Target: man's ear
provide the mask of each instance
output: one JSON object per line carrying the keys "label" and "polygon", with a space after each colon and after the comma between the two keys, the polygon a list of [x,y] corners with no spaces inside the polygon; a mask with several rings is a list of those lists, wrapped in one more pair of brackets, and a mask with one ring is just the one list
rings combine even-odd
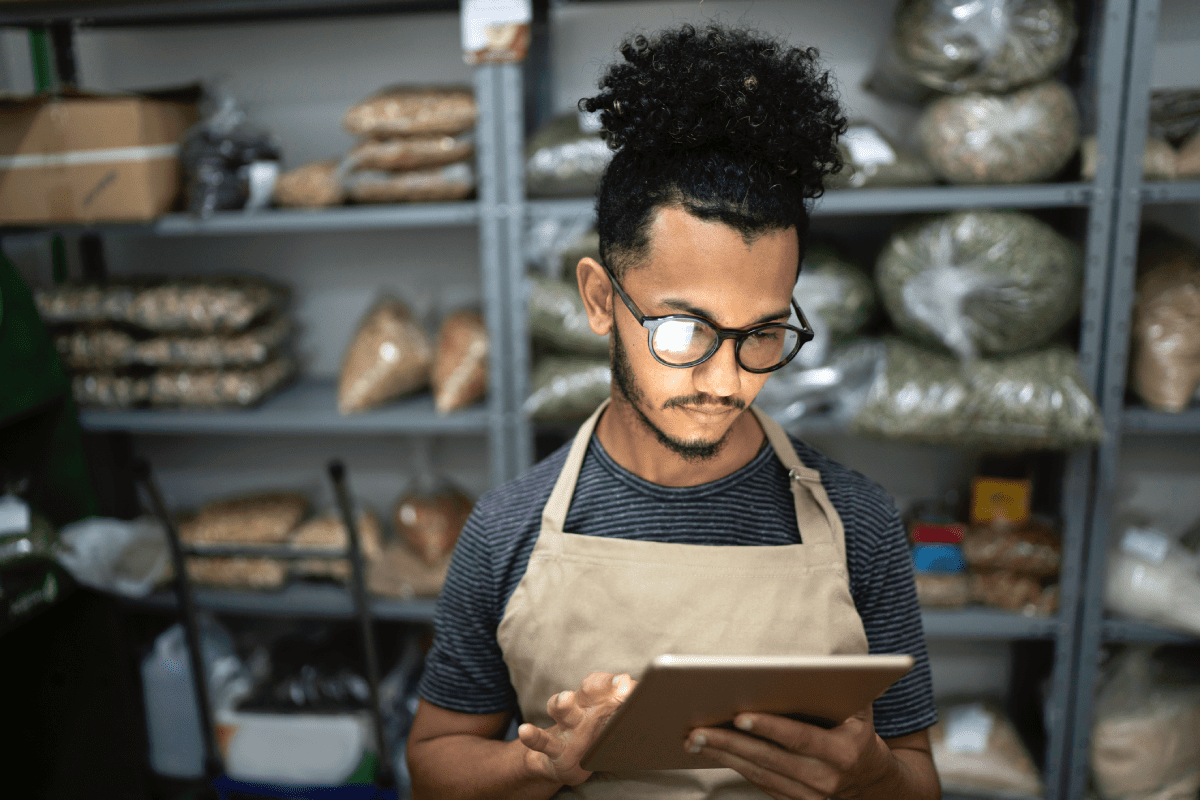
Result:
{"label": "man's ear", "polygon": [[604,269],[598,261],[586,256],[580,260],[577,266],[577,282],[592,331],[603,337],[610,333],[613,323],[613,311],[614,293],[612,285]]}

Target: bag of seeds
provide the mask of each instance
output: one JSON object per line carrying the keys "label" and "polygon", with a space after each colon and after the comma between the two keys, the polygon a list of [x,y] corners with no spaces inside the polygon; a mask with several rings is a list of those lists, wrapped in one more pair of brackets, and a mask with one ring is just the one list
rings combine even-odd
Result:
{"label": "bag of seeds", "polygon": [[973,570],[1005,570],[1039,578],[1051,577],[1058,574],[1061,561],[1061,538],[1055,527],[1039,522],[1030,522],[1020,526],[980,525],[972,527],[967,533],[962,543],[964,557]]}
{"label": "bag of seeds", "polygon": [[233,556],[229,557],[189,556],[186,560],[186,567],[190,580],[197,584],[230,589],[239,588],[261,590],[276,589],[282,586],[287,576],[287,566],[285,561],[269,558]]}
{"label": "bag of seeds", "polygon": [[947,93],[974,91],[1003,92],[1050,77],[1069,57],[1078,33],[1071,0],[904,0],[898,5],[891,36],[879,63],[868,81],[868,88],[896,99],[917,99],[912,85]]}
{"label": "bag of seeds", "polygon": [[452,552],[462,529],[473,508],[473,503],[465,494],[455,488],[445,488],[434,492],[409,492],[398,500],[393,513],[393,524],[401,540],[426,564],[431,566],[439,563]]}
{"label": "bag of seeds", "polygon": [[377,302],[365,315],[344,355],[338,389],[338,407],[342,414],[365,411],[427,386],[433,359],[433,348],[425,331],[404,303],[394,298],[384,298]]}
{"label": "bag of seeds", "polygon": [[425,135],[456,135],[474,127],[477,113],[476,105],[471,89],[464,87],[434,88],[392,87],[383,90],[352,106],[344,117],[344,127],[350,134],[380,138]]}
{"label": "bag of seeds", "polygon": [[980,359],[965,363],[896,338],[885,342],[886,358],[849,423],[855,433],[921,443],[993,449],[999,451],[1060,450],[1098,443],[1103,438],[1103,428],[1096,404],[1084,384],[1075,353],[1062,346],[1004,358]]}
{"label": "bag of seeds", "polygon": [[576,356],[544,356],[536,362],[531,378],[531,393],[524,407],[532,419],[549,422],[572,422],[584,420],[610,395],[612,374],[608,359]]}
{"label": "bag of seeds", "polygon": [[73,376],[72,387],[75,399],[80,405],[116,409],[145,407],[211,409],[232,407],[241,408],[254,406],[285,385],[297,372],[292,359],[281,357],[252,368],[238,369],[166,369],[142,376],[104,372],[83,372]]}
{"label": "bag of seeds", "polygon": [[1064,168],[1079,146],[1079,117],[1071,91],[1058,81],[1046,81],[1003,95],[972,93],[946,97],[933,102],[922,113],[918,127],[926,158],[940,177],[954,184],[1013,184],[1039,182],[1053,178]]}
{"label": "bag of seeds", "polygon": [[606,356],[609,350],[608,337],[598,335],[591,330],[585,308],[572,271],[566,280],[557,280],[534,275],[530,277],[530,291],[528,305],[530,332],[534,339],[559,351],[584,355]]}
{"label": "bag of seeds", "polygon": [[920,156],[897,146],[875,126],[869,123],[852,123],[838,141],[838,147],[844,163],[843,169],[827,181],[827,188],[836,189],[879,188],[883,187],[921,185],[935,183],[936,177],[930,165]]}
{"label": "bag of seeds", "polygon": [[277,179],[273,192],[273,199],[276,204],[283,207],[317,208],[341,205],[346,198],[342,185],[342,176],[338,161],[330,160],[305,165],[285,172]]}
{"label": "bag of seeds", "polygon": [[348,199],[358,203],[439,202],[459,200],[466,198],[474,191],[475,181],[472,167],[466,163],[459,163],[441,167],[403,171],[363,170],[349,173],[343,183]]}
{"label": "bag of seeds", "polygon": [[1200,248],[1181,238],[1157,229],[1143,231],[1139,252],[1139,273],[1132,325],[1131,383],[1133,389],[1145,403],[1156,410],[1178,412],[1187,407],[1200,385]]}
{"label": "bag of seeds", "polygon": [[[339,513],[330,512],[303,523],[288,539],[288,546],[308,550],[328,550],[333,554],[345,553],[349,545],[348,533]],[[300,559],[292,563],[290,572],[293,576],[305,578],[327,578],[347,582],[351,576],[351,563],[345,558],[314,559]],[[383,530],[378,516],[369,510],[361,510],[357,518],[357,530],[363,558],[368,563],[379,558],[382,553]]]}
{"label": "bag of seeds", "polygon": [[1010,211],[960,211],[907,225],[893,234],[877,260],[876,279],[883,304],[898,330],[920,342],[944,346],[966,360],[979,355],[1006,355],[1039,347],[1052,339],[1077,313],[1082,293],[1083,257],[1078,247],[1046,224],[1028,214]]}
{"label": "bag of seeds", "polygon": [[138,366],[166,368],[237,368],[263,364],[279,351],[289,338],[293,328],[291,320],[284,316],[278,316],[236,334],[226,335],[217,334],[194,336],[163,335],[146,338],[135,335],[125,328],[113,327],[82,327],[55,333],[55,344],[65,366],[73,370],[115,370]]}
{"label": "bag of seeds", "polygon": [[432,374],[432,384],[435,408],[438,414],[443,415],[465,408],[482,399],[487,393],[488,375],[489,339],[482,314],[477,311],[464,310],[452,313],[442,322],[438,334]]}
{"label": "bag of seeds", "polygon": [[794,291],[815,333],[813,341],[806,343],[795,360],[807,368],[825,363],[829,349],[833,344],[844,342],[862,331],[871,320],[876,306],[875,289],[871,279],[864,270],[841,257],[831,247],[816,245],[807,251]]}
{"label": "bag of seeds", "polygon": [[283,544],[308,512],[308,500],[304,495],[292,492],[268,492],[211,502],[201,508],[198,514],[179,523],[179,535],[182,542],[195,546],[240,544],[247,545]]}
{"label": "bag of seeds", "polygon": [[468,132],[457,136],[441,135],[401,137],[385,139],[366,139],[353,148],[346,158],[346,165],[354,169],[373,170],[402,170],[427,169],[468,160],[474,155],[474,136]]}
{"label": "bag of seeds", "polygon": [[600,179],[613,154],[602,137],[599,128],[584,127],[580,119],[590,119],[576,111],[550,118],[540,127],[526,145],[526,185],[529,195],[534,197],[577,196],[589,197],[594,195]]}

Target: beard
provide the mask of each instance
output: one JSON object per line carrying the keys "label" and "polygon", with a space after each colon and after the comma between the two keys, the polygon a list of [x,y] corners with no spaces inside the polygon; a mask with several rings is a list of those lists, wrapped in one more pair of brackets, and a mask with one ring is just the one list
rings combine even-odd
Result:
{"label": "beard", "polygon": [[[652,422],[643,410],[644,396],[637,384],[627,353],[614,321],[611,334],[610,357],[612,368],[612,381],[617,390],[628,402],[641,422],[661,444],[687,461],[696,462],[713,459],[720,451],[728,438],[728,432],[716,441],[693,440],[689,441],[672,437]],[[688,405],[702,399],[697,397],[682,397],[669,399],[664,405],[664,409]],[[740,409],[744,407],[744,403],[734,400],[724,403]]]}

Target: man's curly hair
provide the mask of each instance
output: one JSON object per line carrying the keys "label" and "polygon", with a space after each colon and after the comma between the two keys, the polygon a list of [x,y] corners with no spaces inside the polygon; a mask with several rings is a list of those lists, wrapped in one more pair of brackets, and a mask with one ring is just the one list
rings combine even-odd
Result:
{"label": "man's curly hair", "polygon": [[648,229],[656,209],[665,206],[683,207],[698,218],[719,220],[739,231],[749,242],[761,233],[796,226],[803,255],[808,229],[807,200],[821,196],[825,177],[843,166],[836,143],[847,126],[830,73],[821,69],[816,49],[794,47],[758,33],[711,24],[702,31],[686,25],[651,36],[633,35],[619,46],[624,60],[611,65],[599,83],[600,94],[580,101],[580,109],[599,114],[610,147],[617,150],[599,185],[597,209],[601,257],[619,275],[642,259],[648,246]]}

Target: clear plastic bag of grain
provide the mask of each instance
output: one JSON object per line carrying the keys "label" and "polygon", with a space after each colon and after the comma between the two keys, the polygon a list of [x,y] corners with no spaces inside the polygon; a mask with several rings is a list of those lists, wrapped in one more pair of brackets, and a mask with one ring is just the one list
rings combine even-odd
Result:
{"label": "clear plastic bag of grain", "polygon": [[1083,260],[1081,249],[1047,224],[1023,212],[979,210],[955,212],[912,223],[900,228],[889,240],[877,259],[876,279],[882,303],[899,331],[920,342],[945,347],[965,360],[984,355],[1008,355],[1045,345],[1077,314],[1082,294]]}
{"label": "clear plastic bag of grain", "polygon": [[1037,768],[1015,727],[996,702],[982,700],[939,703],[938,714],[939,720],[929,731],[933,761],[942,785],[942,790],[947,793],[990,797],[1031,798],[1045,796],[1045,787]]}
{"label": "clear plastic bag of grain", "polygon": [[[289,547],[304,550],[328,550],[332,556],[346,553],[349,546],[349,537],[340,513],[328,512],[301,524],[289,538],[287,543]],[[321,558],[301,559],[292,563],[291,574],[297,577],[310,578],[327,578],[346,582],[351,576],[351,564],[346,558]],[[383,546],[383,533],[380,519],[374,512],[365,509],[360,511],[356,519],[356,526],[362,555],[367,563],[380,558]]]}
{"label": "clear plastic bag of grain", "polygon": [[300,208],[320,208],[341,205],[345,200],[345,193],[342,184],[342,170],[337,160],[328,160],[304,165],[281,174],[277,180],[273,192],[273,199],[278,206]]}
{"label": "clear plastic bag of grain", "polygon": [[1056,528],[1043,522],[1033,521],[1019,526],[991,525],[978,525],[970,528],[962,543],[964,557],[973,570],[1005,570],[1039,578],[1045,578],[1057,575],[1061,564],[1061,536]]}
{"label": "clear plastic bag of grain", "polygon": [[437,565],[452,552],[464,525],[473,508],[472,500],[461,491],[451,486],[430,492],[414,491],[407,493],[398,500],[393,511],[393,525],[401,541],[428,566]]}
{"label": "clear plastic bag of grain", "polygon": [[199,409],[238,408],[253,407],[284,386],[296,375],[296,364],[284,355],[259,366],[245,369],[159,370],[148,379],[150,386],[149,405],[162,408],[178,407]]}
{"label": "clear plastic bag of grain", "polygon": [[79,406],[118,410],[146,407],[150,404],[151,390],[149,378],[104,372],[87,372],[73,375],[72,380],[72,393],[75,401]]}
{"label": "clear plastic bag of grain", "polygon": [[1007,570],[973,572],[970,579],[971,600],[975,603],[1031,617],[1045,617],[1055,615],[1058,607],[1058,584],[1045,585],[1040,579],[1024,574]]}
{"label": "clear plastic bag of grain", "polygon": [[277,559],[258,557],[228,556],[189,556],[186,560],[186,567],[190,580],[197,584],[221,588],[266,590],[280,588],[286,580],[288,569],[286,562]]}
{"label": "clear plastic bag of grain", "polygon": [[305,495],[294,492],[265,492],[211,502],[202,507],[197,514],[180,522],[179,533],[181,541],[192,546],[271,545],[284,543],[308,513],[309,503]]}
{"label": "clear plastic bag of grain", "polygon": [[1132,324],[1131,382],[1133,390],[1150,407],[1160,411],[1179,412],[1187,408],[1200,385],[1200,248],[1186,240],[1160,229],[1148,228],[1143,231],[1139,248],[1139,272]]}
{"label": "clear plastic bag of grain", "polygon": [[884,341],[885,358],[858,406],[851,411],[850,429],[857,433],[923,444],[987,448],[1002,452],[1033,450],[1062,450],[1099,443],[1104,435],[1098,409],[1083,380],[1075,352],[1059,346],[1008,357],[963,362],[897,338]]}
{"label": "clear plastic bag of grain", "polygon": [[598,123],[592,126],[590,116],[576,111],[552,117],[542,124],[528,142],[525,151],[526,186],[530,196],[539,197],[572,196],[587,197],[594,195],[600,179],[612,158],[613,152],[604,140]]}
{"label": "clear plastic bag of grain", "polygon": [[367,170],[403,170],[426,169],[469,160],[474,154],[474,135],[469,132],[457,135],[434,135],[401,137],[385,139],[365,139],[352,149],[346,158],[345,164],[348,168]]}
{"label": "clear plastic bag of grain", "polygon": [[251,278],[191,278],[187,279],[157,279],[113,280],[103,284],[85,283],[68,283],[35,292],[35,299],[39,312],[47,323],[53,325],[109,323],[123,323],[154,332],[226,333],[240,331],[279,310],[287,300],[287,291],[282,287],[264,280]]}
{"label": "clear plastic bag of grain", "polygon": [[1078,34],[1071,0],[902,0],[897,9],[884,67],[901,75],[871,76],[872,89],[879,83],[912,82],[939,92],[958,93],[969,91],[1004,92],[1052,76],[1068,59]]}
{"label": "clear plastic bag of grain", "polygon": [[165,368],[235,368],[264,364],[283,347],[293,331],[291,318],[280,315],[235,334],[219,334],[192,336],[169,335],[153,336],[135,335],[127,328],[86,326],[58,332],[54,336],[56,347],[65,365],[71,370],[115,370],[138,366]]}
{"label": "clear plastic bag of grain", "polygon": [[1047,181],[1061,172],[1078,148],[1080,139],[1078,112],[1071,91],[1058,81],[1047,81],[1003,95],[972,93],[941,98],[926,107],[917,126],[926,157],[936,173],[947,182],[958,184],[1017,184]]}
{"label": "clear plastic bag of grain", "polygon": [[608,358],[573,356],[547,356],[540,357],[535,364],[531,379],[531,393],[523,407],[532,419],[547,422],[576,422],[587,418],[611,393],[612,372]]}
{"label": "clear plastic bag of grain", "polygon": [[899,147],[877,127],[871,123],[860,122],[851,124],[838,140],[838,147],[843,160],[843,170],[830,177],[826,188],[841,189],[875,188],[931,184],[937,180],[931,167],[922,156]]}
{"label": "clear plastic bag of grain", "polygon": [[465,87],[391,87],[382,90],[351,107],[344,117],[343,125],[350,134],[379,138],[426,135],[456,135],[474,127],[477,114],[476,104],[472,91]]}
{"label": "clear plastic bag of grain", "polygon": [[343,358],[338,390],[338,407],[342,414],[356,413],[374,408],[407,394],[428,386],[433,358],[433,348],[424,329],[407,305],[398,299],[385,297],[379,300],[364,316]]}
{"label": "clear plastic bag of grain", "polygon": [[461,310],[452,313],[443,320],[438,333],[431,381],[436,413],[443,415],[466,408],[482,399],[486,395],[488,382],[489,339],[483,316],[479,311]]}
{"label": "clear plastic bag of grain", "polygon": [[474,169],[467,163],[457,163],[442,167],[404,171],[362,170],[349,173],[343,182],[348,199],[358,203],[439,202],[460,200],[468,197],[475,189]]}
{"label": "clear plastic bag of grain", "polygon": [[534,275],[529,277],[530,287],[528,306],[530,333],[535,340],[562,352],[584,355],[606,356],[609,349],[608,337],[598,335],[591,330],[588,317],[572,270],[564,281]]}
{"label": "clear plastic bag of grain", "polygon": [[[1150,136],[1145,141],[1143,153],[1143,181],[1166,181],[1176,179],[1179,169],[1179,155],[1169,142],[1162,138]],[[1083,138],[1080,148],[1081,160],[1080,172],[1083,179],[1089,181],[1095,178],[1097,168],[1098,150],[1098,140],[1093,134]]]}

